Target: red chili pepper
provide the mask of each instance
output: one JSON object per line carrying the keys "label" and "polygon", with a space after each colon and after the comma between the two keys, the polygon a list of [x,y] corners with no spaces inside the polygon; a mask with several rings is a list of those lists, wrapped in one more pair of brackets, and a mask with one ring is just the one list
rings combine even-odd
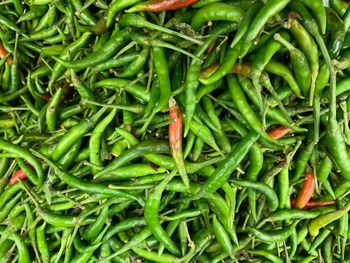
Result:
{"label": "red chili pepper", "polygon": [[169,117],[173,121],[169,126],[169,138],[170,146],[172,154],[174,160],[180,175],[185,185],[189,190],[189,181],[186,170],[183,156],[182,145],[182,136],[183,132],[182,121],[182,115],[180,109],[176,103],[175,99],[171,97],[169,101]]}
{"label": "red chili pepper", "polygon": [[305,173],[306,180],[305,178],[304,184],[296,199],[296,201],[294,207],[298,209],[302,209],[307,205],[311,198],[315,190],[315,182],[313,174],[309,173]]}
{"label": "red chili pepper", "polygon": [[11,185],[17,182],[19,181],[17,180],[23,180],[27,178],[27,177],[25,173],[22,169],[19,169],[19,170],[15,172],[12,176],[9,181],[9,185]]}
{"label": "red chili pepper", "polygon": [[[11,177],[9,181],[9,185],[11,185],[19,181],[19,180],[23,180],[27,178],[27,176],[25,172],[21,169],[20,169],[16,171]],[[28,163],[26,163],[26,166],[31,167],[29,168],[34,169],[33,166]],[[42,164],[42,160],[38,160],[41,162]]]}
{"label": "red chili pepper", "polygon": [[[332,205],[336,203],[336,201],[334,200],[326,201],[322,201],[312,200],[310,201],[306,204],[304,208],[307,209],[308,209],[324,206]],[[296,201],[296,199],[292,199],[291,202],[291,204],[294,208]]]}
{"label": "red chili pepper", "polygon": [[199,0],[152,0],[144,2],[143,2],[132,7],[126,12],[130,12],[147,11],[155,12],[159,12],[171,10],[176,10],[190,5],[197,2]]}
{"label": "red chili pepper", "polygon": [[[0,59],[1,59],[6,56],[8,52],[7,52],[1,43],[0,44]],[[12,58],[10,55],[7,59],[6,63],[10,65],[12,64]]]}
{"label": "red chili pepper", "polygon": [[289,128],[287,128],[282,126],[278,126],[274,128],[268,132],[268,133],[272,139],[277,140],[292,132],[293,131]]}

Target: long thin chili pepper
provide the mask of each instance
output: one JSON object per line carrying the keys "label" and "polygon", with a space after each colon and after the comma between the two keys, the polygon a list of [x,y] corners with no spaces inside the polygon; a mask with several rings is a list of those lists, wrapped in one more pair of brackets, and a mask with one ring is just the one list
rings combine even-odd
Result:
{"label": "long thin chili pepper", "polygon": [[176,10],[190,5],[197,2],[199,0],[149,0],[151,1],[147,1],[140,3],[139,3],[126,10],[126,12],[131,13],[141,11],[161,12],[163,11]]}
{"label": "long thin chili pepper", "polygon": [[[310,209],[318,207],[326,206],[335,204],[336,202],[335,200],[325,201],[310,200],[304,207],[304,209]],[[296,199],[292,199],[291,201],[291,205],[294,206],[295,206],[296,202]]]}
{"label": "long thin chili pepper", "polygon": [[169,126],[169,139],[171,151],[177,168],[182,179],[187,188],[189,188],[190,184],[185,165],[183,156],[182,145],[182,135],[183,137],[182,128],[182,118],[181,111],[175,100],[172,98],[170,98],[169,103],[169,117],[173,121]]}
{"label": "long thin chili pepper", "polygon": [[311,198],[315,190],[315,182],[314,175],[309,173],[305,173],[305,176],[306,178],[304,182],[303,186],[298,195],[296,199],[296,201],[294,207],[298,209],[301,209],[305,207]]}

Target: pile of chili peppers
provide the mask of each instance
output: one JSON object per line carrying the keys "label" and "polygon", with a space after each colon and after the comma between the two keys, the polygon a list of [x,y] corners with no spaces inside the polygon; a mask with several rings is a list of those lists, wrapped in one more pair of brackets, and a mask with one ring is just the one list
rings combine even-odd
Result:
{"label": "pile of chili peppers", "polygon": [[152,0],[148,1],[134,0],[2,0],[0,7],[0,262],[121,262],[342,262],[350,262],[350,231],[349,224],[350,196],[350,130],[349,123],[350,101],[350,4],[341,0]]}

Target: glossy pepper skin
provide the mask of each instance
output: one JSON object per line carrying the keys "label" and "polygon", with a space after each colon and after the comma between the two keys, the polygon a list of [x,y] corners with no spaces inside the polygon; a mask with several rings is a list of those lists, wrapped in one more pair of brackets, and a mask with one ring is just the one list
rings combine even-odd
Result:
{"label": "glossy pepper skin", "polygon": [[349,238],[350,140],[350,70],[350,35],[345,34],[350,26],[350,10],[348,0],[330,0],[329,6],[323,6],[322,0],[100,0],[94,1],[72,0],[2,0],[0,7],[0,261],[25,263],[34,262],[126,262],[139,261],[179,263],[184,262],[310,262],[320,258],[327,262],[348,260]]}
{"label": "glossy pepper skin", "polygon": [[148,1],[137,4],[126,11],[130,13],[141,11],[159,12],[166,11],[175,10],[188,6],[197,2],[199,0],[150,0],[152,1]]}
{"label": "glossy pepper skin", "polygon": [[189,178],[188,178],[183,157],[182,142],[183,131],[182,126],[182,116],[181,111],[175,100],[172,98],[170,98],[169,103],[169,117],[172,122],[169,126],[169,139],[171,151],[174,160],[180,175],[185,185],[189,189],[190,185]]}
{"label": "glossy pepper skin", "polygon": [[302,188],[296,200],[294,207],[298,209],[302,209],[303,208],[307,205],[313,194],[315,190],[315,180],[313,174],[309,173],[306,173],[305,176],[305,180]]}

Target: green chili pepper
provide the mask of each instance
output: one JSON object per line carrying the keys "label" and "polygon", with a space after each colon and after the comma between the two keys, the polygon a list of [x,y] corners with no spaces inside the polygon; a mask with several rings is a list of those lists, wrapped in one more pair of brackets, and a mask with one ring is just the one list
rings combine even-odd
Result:
{"label": "green chili pepper", "polygon": [[192,18],[191,25],[195,30],[199,29],[202,25],[209,21],[224,20],[228,21],[237,22],[242,18],[243,14],[243,10],[239,7],[223,3],[214,3],[216,4],[207,5],[204,7],[198,10]]}
{"label": "green chili pepper", "polygon": [[248,29],[242,44],[239,57],[241,58],[246,55],[255,38],[256,38],[259,33],[264,26],[268,19],[280,12],[290,1],[286,0],[283,1],[269,0],[261,9],[257,14],[254,19],[251,23]]}
{"label": "green chili pepper", "polygon": [[[256,228],[251,227],[247,227],[248,231],[250,232],[261,241],[269,243],[270,242],[276,242],[285,240],[291,235],[293,227],[289,227],[284,229],[278,230],[265,231],[256,229]],[[292,224],[295,225],[296,223]]]}
{"label": "green chili pepper", "polygon": [[317,236],[319,233],[320,229],[326,226],[334,221],[340,219],[346,212],[347,214],[350,209],[350,203],[348,203],[340,209],[336,211],[331,212],[321,215],[314,219],[310,222],[308,227],[309,233],[313,236]]}
{"label": "green chili pepper", "polygon": [[56,61],[60,63],[67,68],[72,68],[77,70],[81,70],[90,67],[95,66],[105,61],[114,55],[116,51],[122,47],[129,39],[129,34],[126,28],[120,31],[119,32],[119,27],[116,27],[113,32],[110,39],[99,49],[94,52],[88,56],[78,60],[72,61],[63,60],[62,58],[55,58]]}

